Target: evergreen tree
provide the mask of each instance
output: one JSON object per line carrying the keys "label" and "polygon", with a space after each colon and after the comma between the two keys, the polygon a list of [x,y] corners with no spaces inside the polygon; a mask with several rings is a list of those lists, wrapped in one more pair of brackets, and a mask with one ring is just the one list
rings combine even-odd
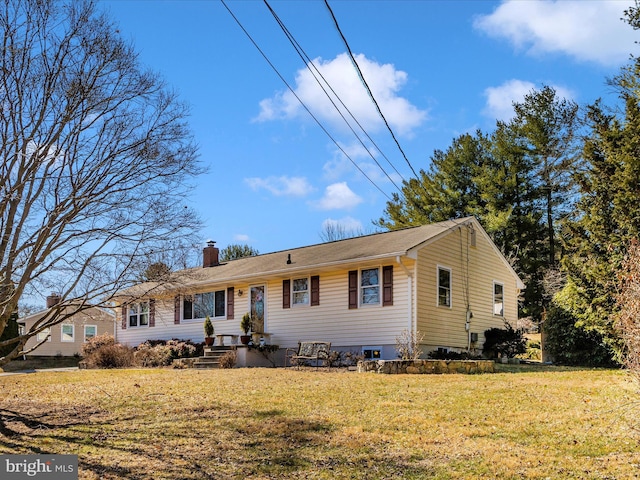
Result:
{"label": "evergreen tree", "polygon": [[444,221],[450,219],[479,214],[483,210],[481,197],[475,178],[484,167],[486,162],[485,142],[481,133],[477,131],[476,136],[465,134],[455,139],[446,152],[436,150],[431,159],[428,173],[421,169],[419,179],[413,178],[403,183],[402,197],[394,193],[393,200],[388,202],[383,216],[375,223],[379,226],[390,230]]}
{"label": "evergreen tree", "polygon": [[246,244],[242,245],[238,244],[230,244],[225,248],[220,251],[219,261],[224,262],[245,257],[259,255],[259,251],[250,246]]}

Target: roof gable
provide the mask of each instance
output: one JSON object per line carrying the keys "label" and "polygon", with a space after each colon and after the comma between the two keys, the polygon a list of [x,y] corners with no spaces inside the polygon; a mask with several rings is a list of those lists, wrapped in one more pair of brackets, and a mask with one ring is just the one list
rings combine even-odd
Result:
{"label": "roof gable", "polygon": [[[378,259],[391,258],[408,255],[414,257],[417,250],[471,222],[475,228],[484,234],[496,253],[508,267],[520,284],[523,283],[473,216],[459,219],[447,221],[329,242],[237,259],[206,268],[200,267],[177,272],[177,280],[173,285],[155,286],[157,290],[175,289],[181,286],[229,282],[258,277],[287,275],[297,271],[326,268]],[[138,289],[141,285],[121,293],[126,294],[143,294]],[[154,289],[154,284],[146,283],[146,291]]]}

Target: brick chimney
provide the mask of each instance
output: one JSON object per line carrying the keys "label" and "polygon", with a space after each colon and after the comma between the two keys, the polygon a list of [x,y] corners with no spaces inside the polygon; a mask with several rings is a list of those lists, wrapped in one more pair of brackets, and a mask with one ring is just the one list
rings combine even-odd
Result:
{"label": "brick chimney", "polygon": [[48,296],[46,298],[46,308],[51,308],[60,302],[61,298],[60,297],[57,293],[53,292]]}
{"label": "brick chimney", "polygon": [[215,246],[215,242],[211,240],[207,241],[207,246],[203,250],[203,268],[211,267],[219,265],[219,249]]}

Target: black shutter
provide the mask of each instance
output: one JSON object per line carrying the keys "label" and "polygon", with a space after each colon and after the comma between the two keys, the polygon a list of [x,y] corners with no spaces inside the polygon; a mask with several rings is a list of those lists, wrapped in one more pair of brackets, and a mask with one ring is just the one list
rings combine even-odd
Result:
{"label": "black shutter", "polygon": [[291,304],[290,298],[291,294],[290,287],[290,279],[287,279],[283,280],[283,302],[282,306],[284,310],[290,308]]}
{"label": "black shutter", "polygon": [[319,276],[311,276],[311,293],[310,306],[318,306],[320,303],[320,295],[319,288],[320,290],[319,280]]}
{"label": "black shutter", "polygon": [[393,306],[393,266],[391,265],[389,266],[383,266],[383,306]]}
{"label": "black shutter", "polygon": [[234,317],[234,287],[228,287],[227,290],[227,319],[233,319]]}
{"label": "black shutter", "polygon": [[349,309],[354,309],[358,308],[358,270],[354,270],[348,272],[348,293]]}
{"label": "black shutter", "polygon": [[149,327],[155,327],[155,299],[150,299],[149,302]]}
{"label": "black shutter", "polygon": [[180,324],[181,302],[181,298],[178,294],[174,299],[174,324]]}

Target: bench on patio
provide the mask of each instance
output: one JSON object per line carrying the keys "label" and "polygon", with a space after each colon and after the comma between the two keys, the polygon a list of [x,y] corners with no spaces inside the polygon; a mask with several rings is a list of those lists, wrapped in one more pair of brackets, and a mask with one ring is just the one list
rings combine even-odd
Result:
{"label": "bench on patio", "polygon": [[225,337],[229,337],[232,343],[230,344],[235,345],[238,343],[238,335],[230,334],[217,334],[215,335],[217,342],[218,346],[224,346],[224,339]]}
{"label": "bench on patio", "polygon": [[289,367],[294,365],[299,366],[302,362],[309,361],[315,361],[316,370],[322,361],[326,367],[330,366],[329,358],[330,354],[331,343],[322,341],[299,341],[297,349],[288,348],[285,353],[285,368],[287,360],[289,361]]}

